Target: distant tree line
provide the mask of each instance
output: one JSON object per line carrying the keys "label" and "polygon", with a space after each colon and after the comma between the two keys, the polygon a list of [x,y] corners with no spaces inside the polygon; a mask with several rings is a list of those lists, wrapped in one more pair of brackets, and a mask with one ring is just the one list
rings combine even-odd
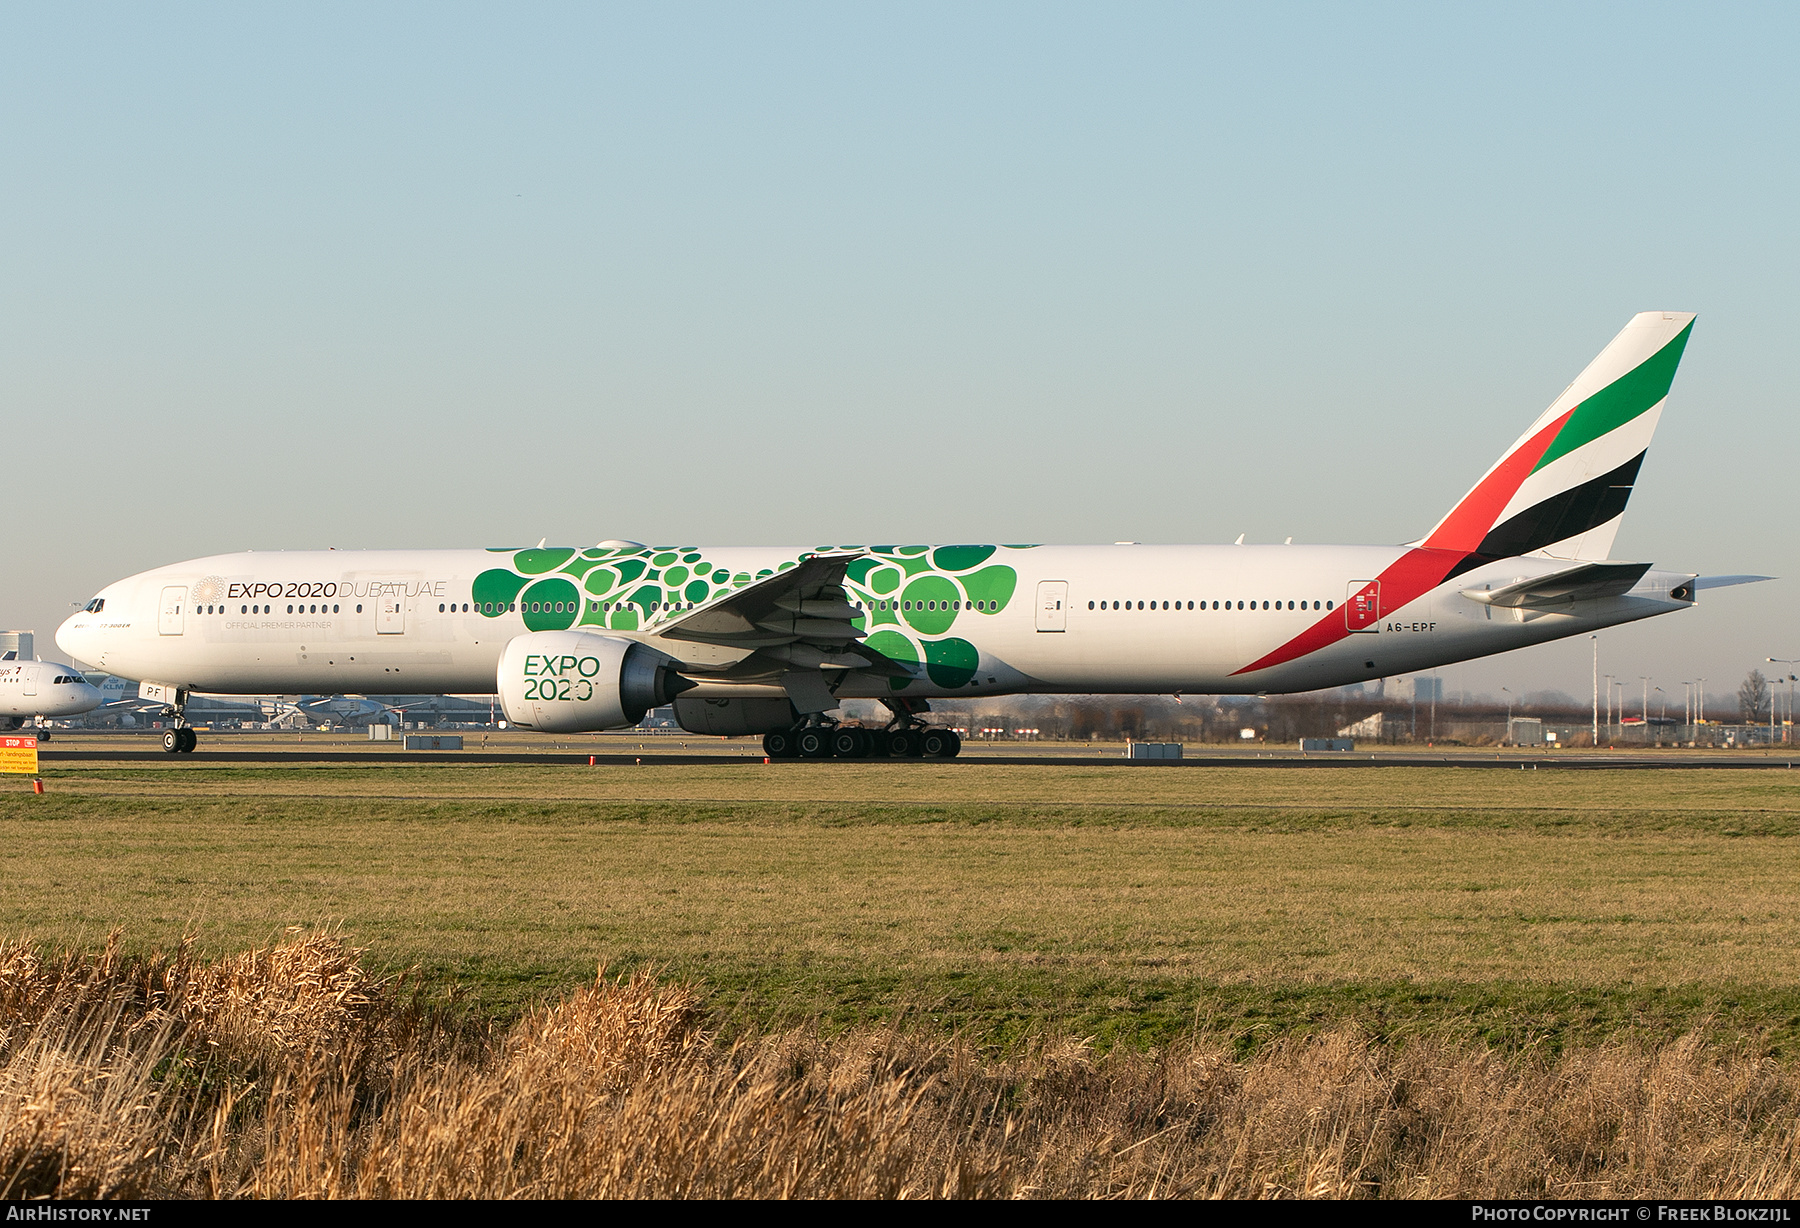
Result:
{"label": "distant tree line", "polygon": [[[1431,703],[1333,690],[1296,695],[1245,697],[1142,695],[1015,696],[973,701],[932,701],[936,710],[961,717],[972,728],[998,728],[1008,735],[1017,729],[1035,729],[1042,738],[1055,740],[1241,742],[1243,729],[1253,729],[1257,740],[1291,743],[1302,738],[1329,737],[1380,712],[1384,716],[1382,741],[1433,738],[1452,740],[1452,727],[1484,722],[1502,727],[1510,712],[1506,703],[1437,701],[1434,714]],[[1510,707],[1511,716],[1528,716],[1575,730],[1575,744],[1585,744],[1593,713],[1592,703],[1560,691],[1529,693]],[[1768,721],[1772,691],[1770,681],[1759,671],[1752,671],[1736,693],[1742,721],[1754,724]],[[1638,705],[1628,700],[1611,718],[1640,715]],[[1662,715],[1659,703],[1649,715]]]}

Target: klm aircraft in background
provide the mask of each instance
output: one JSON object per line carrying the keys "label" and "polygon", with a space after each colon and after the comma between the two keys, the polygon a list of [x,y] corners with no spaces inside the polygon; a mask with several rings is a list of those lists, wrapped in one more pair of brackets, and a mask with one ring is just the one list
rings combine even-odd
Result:
{"label": "klm aircraft in background", "polygon": [[[591,547],[221,554],[144,572],[109,585],[56,633],[60,648],[103,670],[143,679],[142,696],[165,704],[176,723],[164,740],[171,752],[195,749],[182,713],[189,694],[498,692],[507,720],[526,728],[568,733],[624,727],[669,702],[684,729],[709,734],[762,734],[771,756],[955,755],[958,737],[921,719],[933,698],[1026,693],[1267,693],[1305,691],[1425,670],[1689,608],[1701,589],[1760,577],[1707,577],[1611,557],[1611,547],[1693,326],[1691,313],[1638,314],[1442,519],[1418,540],[1401,546],[887,545],[796,548],[656,546],[613,540]],[[839,725],[830,715],[846,698],[880,699],[893,716],[881,731]]]}

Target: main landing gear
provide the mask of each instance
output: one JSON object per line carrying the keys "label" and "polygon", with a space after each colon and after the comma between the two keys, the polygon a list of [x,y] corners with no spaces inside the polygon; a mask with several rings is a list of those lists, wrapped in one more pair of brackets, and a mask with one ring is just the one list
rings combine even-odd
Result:
{"label": "main landing gear", "polygon": [[961,737],[951,730],[910,723],[877,730],[841,725],[821,724],[774,731],[763,735],[764,753],[772,759],[803,758],[810,759],[914,758],[953,759],[961,750]]}

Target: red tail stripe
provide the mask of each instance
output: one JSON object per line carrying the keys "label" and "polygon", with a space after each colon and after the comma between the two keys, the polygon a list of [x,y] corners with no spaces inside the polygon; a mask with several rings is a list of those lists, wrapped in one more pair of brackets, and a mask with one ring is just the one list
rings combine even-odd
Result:
{"label": "red tail stripe", "polygon": [[1471,552],[1477,548],[1575,410],[1571,409],[1505,457],[1449,514],[1422,544],[1425,548]]}
{"label": "red tail stripe", "polygon": [[[1573,407],[1519,446],[1499,463],[1451,512],[1419,548],[1407,552],[1387,568],[1373,584],[1379,586],[1381,610],[1398,609],[1441,583],[1457,564],[1477,550],[1484,538],[1574,412]],[[1258,660],[1234,672],[1233,677],[1283,664],[1338,642],[1350,634],[1342,609],[1333,611],[1298,636]]]}

